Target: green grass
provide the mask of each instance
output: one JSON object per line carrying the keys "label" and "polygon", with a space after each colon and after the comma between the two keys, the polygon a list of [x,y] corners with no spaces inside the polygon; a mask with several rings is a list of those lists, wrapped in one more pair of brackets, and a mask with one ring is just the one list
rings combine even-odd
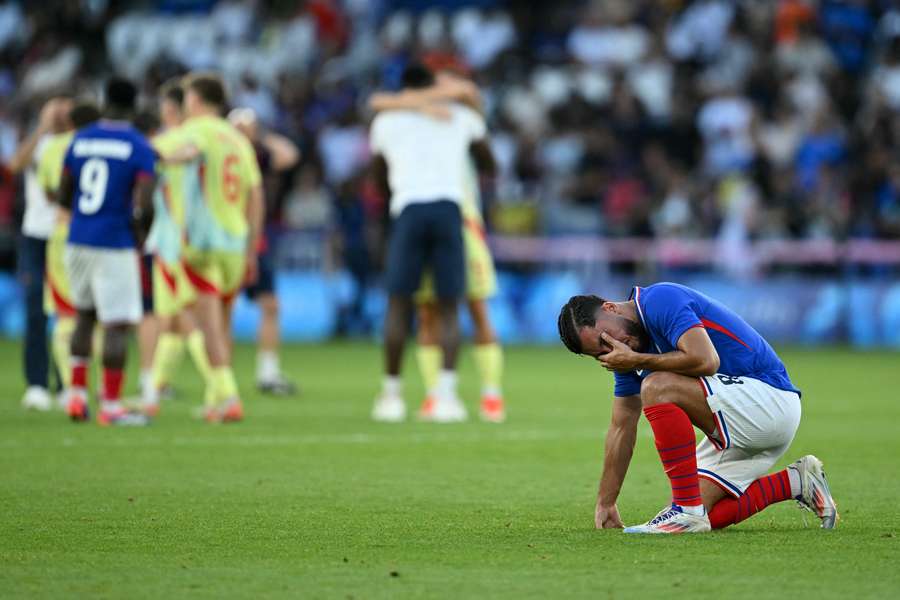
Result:
{"label": "green grass", "polygon": [[[900,404],[897,389],[900,358],[895,354],[797,349],[782,353],[795,380],[805,391],[803,423],[784,464],[810,451],[824,459],[843,518],[835,532],[820,531],[814,518],[785,502],[732,529],[703,536],[630,537],[615,531],[595,531],[591,522],[612,382],[603,369],[556,348],[515,348],[508,351],[507,395],[511,417],[506,425],[382,425],[369,422],[368,411],[379,380],[379,354],[375,346],[338,344],[285,348],[283,362],[305,390],[298,400],[274,400],[246,393],[248,419],[241,425],[212,427],[190,420],[201,387],[187,364],[177,380],[182,399],[169,403],[152,428],[124,430],[69,424],[61,414],[26,414],[20,410],[19,348],[13,342],[1,342],[0,358],[7,369],[0,395],[0,597],[210,597],[394,598],[399,597],[625,598],[688,597],[745,598],[779,597],[820,598],[896,597],[900,589],[900,518],[897,511]],[[642,423],[634,459],[619,505],[625,522],[642,522],[666,503],[667,489],[647,426]],[[464,396],[472,407],[477,385],[469,355],[462,367]],[[253,348],[240,347],[237,377],[246,384],[252,376]],[[418,402],[420,389],[412,368],[408,368],[408,402]]]}

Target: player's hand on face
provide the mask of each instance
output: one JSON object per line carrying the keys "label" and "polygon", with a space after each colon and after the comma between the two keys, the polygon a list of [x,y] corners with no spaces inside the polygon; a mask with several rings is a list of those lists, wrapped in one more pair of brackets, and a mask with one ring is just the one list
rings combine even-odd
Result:
{"label": "player's hand on face", "polygon": [[605,506],[597,504],[595,511],[595,527],[598,529],[609,529],[607,528],[622,529],[624,525],[619,515],[617,505]]}
{"label": "player's hand on face", "polygon": [[600,336],[611,348],[609,352],[598,357],[598,359],[602,366],[608,370],[624,372],[635,370],[638,366],[638,355],[627,345],[604,332]]}

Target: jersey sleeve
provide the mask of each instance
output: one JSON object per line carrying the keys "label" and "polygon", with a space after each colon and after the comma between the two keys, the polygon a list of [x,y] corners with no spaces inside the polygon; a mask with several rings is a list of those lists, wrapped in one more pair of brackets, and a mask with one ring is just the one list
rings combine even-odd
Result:
{"label": "jersey sleeve", "polygon": [[137,177],[147,176],[152,178],[155,174],[157,156],[155,151],[148,141],[141,136],[135,144],[135,150],[132,159]]}
{"label": "jersey sleeve", "polygon": [[250,188],[261,185],[262,181],[262,176],[255,152],[251,144],[247,140],[242,140],[241,149],[241,160],[247,183]]}
{"label": "jersey sleeve", "polygon": [[677,347],[678,340],[688,330],[694,327],[703,327],[700,317],[692,307],[690,297],[680,288],[668,285],[658,285],[644,290],[643,303],[644,316],[648,327],[660,336],[665,338],[673,347]]}
{"label": "jersey sleeve", "polygon": [[69,145],[65,152],[63,160],[63,171],[72,171],[74,167],[74,156],[73,152],[74,144],[74,137],[72,141]]}
{"label": "jersey sleeve", "polygon": [[474,110],[466,106],[462,106],[460,109],[464,127],[471,142],[482,140],[487,136],[487,127],[483,116],[478,113]]}
{"label": "jersey sleeve", "polygon": [[384,113],[381,113],[375,117],[370,127],[369,140],[370,148],[373,155],[383,154],[384,150],[385,126],[386,123]]}
{"label": "jersey sleeve", "polygon": [[621,373],[616,372],[614,375],[614,395],[617,397],[624,397],[640,395],[641,385],[642,380],[635,372]]}
{"label": "jersey sleeve", "polygon": [[45,150],[38,161],[36,175],[39,186],[44,190],[49,191],[56,191],[59,186],[68,142],[67,138],[59,138],[53,140],[52,144]]}

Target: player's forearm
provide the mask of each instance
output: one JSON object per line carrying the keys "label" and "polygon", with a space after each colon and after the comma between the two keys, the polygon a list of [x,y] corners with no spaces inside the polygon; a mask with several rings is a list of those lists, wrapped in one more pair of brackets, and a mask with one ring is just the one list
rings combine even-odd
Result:
{"label": "player's forearm", "polygon": [[273,133],[268,133],[264,139],[264,144],[269,151],[272,157],[272,168],[276,171],[285,171],[294,167],[298,162],[300,158],[300,152],[296,145],[290,140],[284,136]]}
{"label": "player's forearm", "polygon": [[409,90],[397,93],[377,92],[371,95],[368,102],[369,109],[374,112],[380,112],[388,110],[417,110],[428,104],[431,100],[423,91]]}
{"label": "player's forearm", "polygon": [[611,424],[606,437],[604,465],[598,492],[598,505],[609,506],[615,504],[629,467],[636,438],[637,421],[635,418],[634,422],[620,425],[615,423]]}
{"label": "player's forearm", "polygon": [[40,126],[22,141],[8,164],[8,168],[15,174],[17,174],[24,170],[31,162],[33,158],[35,150],[42,136],[48,132],[47,128]]}
{"label": "player's forearm", "polygon": [[678,350],[662,354],[640,354],[639,370],[660,371],[670,372],[692,377],[707,376],[715,374],[719,366],[718,356],[694,355]]}

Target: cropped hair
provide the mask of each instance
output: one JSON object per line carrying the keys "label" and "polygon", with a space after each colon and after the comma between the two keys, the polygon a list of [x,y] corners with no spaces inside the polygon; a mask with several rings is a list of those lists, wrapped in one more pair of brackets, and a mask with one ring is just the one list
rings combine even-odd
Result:
{"label": "cropped hair", "polygon": [[606,300],[595,295],[577,295],[570,298],[560,311],[558,319],[558,329],[560,338],[564,345],[572,352],[576,354],[582,354],[581,341],[579,335],[579,330],[584,327],[593,327],[596,323],[597,312]]}

